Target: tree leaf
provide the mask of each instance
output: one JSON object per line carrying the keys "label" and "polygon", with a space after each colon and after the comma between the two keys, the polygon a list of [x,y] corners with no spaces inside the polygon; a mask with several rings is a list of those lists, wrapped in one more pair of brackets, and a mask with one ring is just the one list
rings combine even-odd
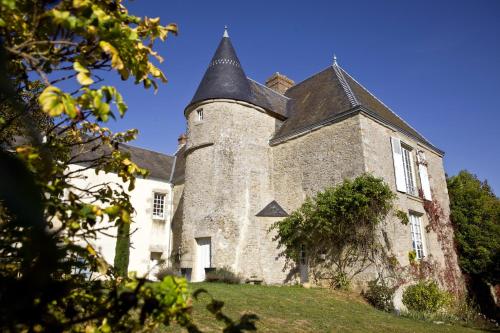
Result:
{"label": "tree leaf", "polygon": [[124,65],[122,61],[116,48],[108,42],[104,41],[99,41],[99,45],[104,52],[111,56],[111,63],[112,67],[118,70],[120,70],[124,69]]}
{"label": "tree leaf", "polygon": [[86,86],[91,84],[95,81],[90,77],[90,71],[79,62],[75,61],[73,64],[73,67],[78,73],[76,78],[80,84]]}

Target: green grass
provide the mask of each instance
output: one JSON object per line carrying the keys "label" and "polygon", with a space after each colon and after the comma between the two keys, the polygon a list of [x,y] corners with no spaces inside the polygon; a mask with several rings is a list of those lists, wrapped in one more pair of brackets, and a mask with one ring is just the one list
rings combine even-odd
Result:
{"label": "green grass", "polygon": [[[214,298],[225,302],[224,313],[235,319],[245,313],[253,313],[259,316],[257,327],[259,332],[381,332],[385,333],[394,332],[478,332],[473,329],[451,324],[437,324],[400,317],[377,310],[364,302],[360,296],[323,289],[307,289],[300,287],[280,286],[231,285],[215,283],[194,283],[189,286],[193,291],[199,288],[203,288],[210,292]],[[221,327],[214,318],[205,308],[210,298],[205,295],[200,297],[200,301],[194,301],[194,310],[193,315],[195,322],[203,332],[221,332]],[[179,328],[174,328],[173,332],[179,332]]]}

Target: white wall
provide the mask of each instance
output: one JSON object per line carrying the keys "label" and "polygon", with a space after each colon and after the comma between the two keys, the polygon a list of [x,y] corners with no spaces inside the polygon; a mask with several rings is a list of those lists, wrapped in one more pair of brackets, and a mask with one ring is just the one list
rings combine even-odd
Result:
{"label": "white wall", "polygon": [[[135,189],[130,193],[131,197],[131,203],[135,210],[135,214],[132,215],[133,222],[131,226],[131,242],[129,266],[129,272],[135,271],[140,276],[145,276],[149,274],[149,278],[154,279],[154,275],[150,270],[154,270],[153,263],[150,259],[150,252],[163,252],[162,259],[167,261],[170,253],[172,202],[172,195],[171,184],[166,181],[155,179],[150,179],[136,178]],[[93,169],[81,172],[78,178],[73,180],[73,184],[81,188],[87,188],[91,186],[107,182],[122,183],[121,179],[116,174],[100,172],[97,176]],[[93,244],[104,257],[106,261],[112,265],[114,260],[116,238],[100,234]],[[165,193],[165,220],[157,220],[152,218],[153,198],[154,192]],[[105,233],[116,236],[116,228],[114,227]],[[72,165],[68,168],[71,170],[81,169],[83,167],[76,165]],[[102,227],[109,222],[104,222],[100,225],[96,225],[96,228]]]}

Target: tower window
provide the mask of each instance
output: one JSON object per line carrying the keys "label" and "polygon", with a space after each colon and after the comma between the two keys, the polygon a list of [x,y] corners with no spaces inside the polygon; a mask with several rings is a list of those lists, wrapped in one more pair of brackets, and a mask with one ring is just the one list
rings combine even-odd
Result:
{"label": "tower window", "polygon": [[198,109],[197,112],[197,120],[199,121],[203,121],[204,118],[203,109]]}
{"label": "tower window", "polygon": [[164,219],[165,211],[165,194],[161,193],[154,193],[153,208],[153,218],[162,219]]}

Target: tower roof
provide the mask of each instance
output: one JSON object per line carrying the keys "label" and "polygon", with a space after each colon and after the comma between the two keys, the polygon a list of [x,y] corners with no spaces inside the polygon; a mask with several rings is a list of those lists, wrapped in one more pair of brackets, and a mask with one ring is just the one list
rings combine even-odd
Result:
{"label": "tower roof", "polygon": [[225,30],[223,36],[213,57],[190,104],[209,99],[221,98],[225,98],[238,100],[252,103],[252,91],[248,80],[242,68],[239,60],[233,47],[226,29]]}

